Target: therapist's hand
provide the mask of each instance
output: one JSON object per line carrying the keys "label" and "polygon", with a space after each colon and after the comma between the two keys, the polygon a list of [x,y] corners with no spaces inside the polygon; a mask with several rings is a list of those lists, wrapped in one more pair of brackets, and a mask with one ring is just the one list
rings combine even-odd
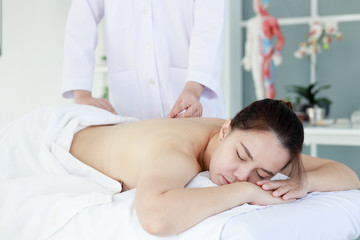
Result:
{"label": "therapist's hand", "polygon": [[104,109],[115,114],[117,114],[115,110],[107,99],[99,98],[94,98],[92,97],[91,92],[84,90],[75,90],[73,91],[74,99],[76,104],[82,104],[89,105]]}
{"label": "therapist's hand", "polygon": [[195,117],[201,117],[202,115],[203,108],[199,100],[204,89],[204,86],[196,82],[188,81],[190,82],[187,82],[182,92],[178,98],[170,112],[168,113],[166,117],[168,118]]}

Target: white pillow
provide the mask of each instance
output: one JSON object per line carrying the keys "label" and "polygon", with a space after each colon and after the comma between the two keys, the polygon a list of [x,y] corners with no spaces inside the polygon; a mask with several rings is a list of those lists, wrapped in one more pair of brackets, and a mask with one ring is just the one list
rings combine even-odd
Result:
{"label": "white pillow", "polygon": [[221,239],[226,240],[244,239],[245,240],[259,240],[267,239],[286,240],[293,239],[306,240],[310,239],[315,240],[319,239],[336,240],[357,239],[360,235],[360,190],[354,191],[345,191],[322,193],[313,193],[305,198],[289,204],[274,205],[267,208],[263,208],[232,217],[225,225],[221,235]]}

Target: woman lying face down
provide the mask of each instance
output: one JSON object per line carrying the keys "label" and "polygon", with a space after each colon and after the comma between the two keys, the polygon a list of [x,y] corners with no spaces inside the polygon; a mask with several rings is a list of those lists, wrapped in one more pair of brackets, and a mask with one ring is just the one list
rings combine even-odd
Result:
{"label": "woman lying face down", "polygon": [[[255,102],[244,109],[231,120],[197,118],[187,119],[154,119],[116,125],[88,127],[75,134],[70,151],[76,158],[112,178],[123,183],[124,189],[136,188],[135,207],[138,218],[145,230],[152,234],[163,236],[179,233],[193,226],[207,217],[246,203],[265,205],[291,202],[313,191],[329,191],[355,189],[359,187],[359,180],[354,172],[344,165],[334,161],[301,155],[303,140],[303,126],[287,103],[276,100],[266,99]],[[186,184],[200,172],[209,170],[211,180],[218,185],[217,187],[195,188],[185,188]],[[278,172],[282,172],[291,177],[287,180],[269,181]]]}

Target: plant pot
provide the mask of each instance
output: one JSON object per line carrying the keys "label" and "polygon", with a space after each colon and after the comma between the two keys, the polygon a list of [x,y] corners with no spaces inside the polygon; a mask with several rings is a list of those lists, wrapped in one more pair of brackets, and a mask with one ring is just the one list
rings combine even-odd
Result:
{"label": "plant pot", "polygon": [[330,108],[330,104],[319,104],[318,106],[325,109],[325,118],[329,116]]}
{"label": "plant pot", "polygon": [[306,104],[305,109],[305,113],[306,111],[306,109],[309,108],[319,107],[324,109],[325,111],[325,118],[328,117],[330,109],[330,104]]}
{"label": "plant pot", "polygon": [[312,125],[317,125],[317,124],[325,119],[325,113],[326,109],[318,106],[316,105],[312,106],[314,107],[310,107],[306,109],[306,114],[308,118],[308,122]]}
{"label": "plant pot", "polygon": [[321,105],[313,104],[308,104],[297,103],[293,104],[293,109],[301,121],[309,121],[309,117],[307,113],[307,109],[310,108],[319,107],[324,109],[325,111],[325,118],[328,117],[330,109],[330,104],[319,104]]}

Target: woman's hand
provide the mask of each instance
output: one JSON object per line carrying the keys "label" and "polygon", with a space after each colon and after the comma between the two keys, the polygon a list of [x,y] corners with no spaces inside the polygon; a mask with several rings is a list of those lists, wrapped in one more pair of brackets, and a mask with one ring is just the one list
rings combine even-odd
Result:
{"label": "woman's hand", "polygon": [[286,203],[293,202],[297,199],[291,198],[293,199],[284,199],[279,196],[275,196],[273,191],[269,190],[270,191],[265,190],[258,186],[254,185],[252,192],[253,194],[251,195],[253,200],[249,202],[249,204],[260,205],[270,205]]}
{"label": "woman's hand", "polygon": [[272,195],[275,197],[280,197],[284,200],[295,200],[303,197],[309,192],[307,186],[306,182],[304,182],[304,184],[299,185],[298,183],[293,180],[289,179],[285,180],[261,180],[256,183],[259,186],[264,190],[267,191],[272,191]]}

